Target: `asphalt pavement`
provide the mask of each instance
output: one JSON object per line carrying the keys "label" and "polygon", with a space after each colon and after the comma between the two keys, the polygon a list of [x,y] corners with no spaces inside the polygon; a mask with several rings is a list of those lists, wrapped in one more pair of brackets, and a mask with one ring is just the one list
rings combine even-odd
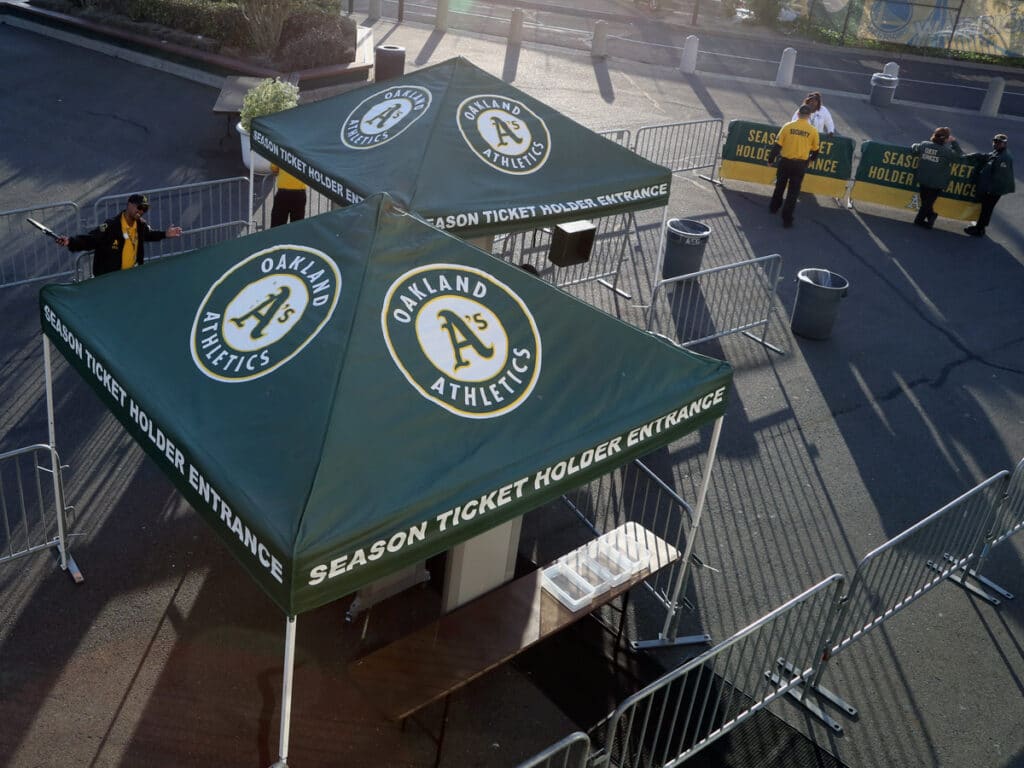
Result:
{"label": "asphalt pavement", "polygon": [[[670,215],[705,221],[712,229],[707,258],[712,265],[778,252],[784,269],[769,339],[785,351],[778,355],[739,335],[698,349],[733,363],[736,381],[696,552],[709,567],[694,572],[693,610],[684,622],[721,640],[833,572],[851,575],[863,554],[1024,455],[1024,191],[1001,200],[986,239],[965,237],[961,222],[941,220],[931,232],[911,226],[912,213],[862,204],[856,211],[804,194],[791,230],[768,212],[766,188],[735,182],[719,186],[686,172],[674,178]],[[13,767],[268,765],[276,755],[275,688],[280,674],[282,617],[205,532],[202,523],[67,367],[58,370],[58,445],[67,464],[67,495],[79,511],[73,546],[87,582],[76,587],[43,555],[0,566],[0,764]],[[0,211],[62,200],[90,200],[107,191],[175,185],[242,174],[236,141],[223,142],[223,120],[211,112],[218,89],[32,32],[0,24],[4,138],[0,152]],[[783,701],[770,706],[773,713],[850,768],[1021,768],[1024,764],[1024,596],[993,607],[943,583],[833,659],[825,682],[861,709],[840,738]],[[405,47],[407,71],[461,55],[598,131],[718,117],[780,123],[792,113],[805,88],[774,88],[767,67],[759,79],[706,73],[683,77],[675,67],[612,56],[600,61],[577,49],[528,41],[513,48],[491,35],[370,19],[376,41]],[[577,726],[519,671],[505,666],[453,698],[440,766],[514,766]],[[358,733],[341,731],[330,713],[341,684],[328,659],[354,638],[337,610],[315,614],[299,632],[300,684],[291,766],[345,766],[351,743],[378,744],[396,767],[434,764],[430,732],[368,725]],[[935,125],[952,125],[966,152],[986,149],[997,130],[1024,144],[1021,123],[927,102],[872,106],[863,92],[825,93],[841,134],[903,144],[926,138]],[[35,289],[2,288],[7,321],[2,339],[0,451],[46,439]],[[830,340],[810,341],[791,336],[786,321],[803,267],[829,268],[851,283]],[[653,267],[650,249],[627,269],[628,302],[593,284],[577,295],[632,322],[642,322]],[[677,488],[692,501],[702,474],[702,445],[693,438],[659,455]],[[1019,596],[1024,594],[1024,535],[994,548],[985,574]],[[682,660],[682,652],[656,652],[665,667]],[[789,767],[784,754],[765,755],[763,764]]]}

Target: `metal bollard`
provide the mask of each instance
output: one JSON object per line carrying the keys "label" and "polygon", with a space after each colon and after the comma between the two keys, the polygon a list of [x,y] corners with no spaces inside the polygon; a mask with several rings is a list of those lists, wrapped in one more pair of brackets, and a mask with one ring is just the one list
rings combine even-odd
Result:
{"label": "metal bollard", "polygon": [[593,58],[607,58],[607,22],[603,20],[597,20],[594,25],[594,29],[591,53]]}
{"label": "metal bollard", "polygon": [[775,87],[788,87],[792,86],[797,53],[796,49],[788,46],[783,52],[779,65],[776,79],[774,83]]}
{"label": "metal bollard", "polygon": [[508,42],[512,45],[521,45],[522,41],[523,27],[523,10],[520,8],[514,8],[511,15]]}
{"label": "metal bollard", "polygon": [[980,109],[981,114],[985,116],[994,116],[998,115],[1005,87],[1005,79],[999,75],[990,79],[989,86]]}
{"label": "metal bollard", "polygon": [[699,38],[695,35],[689,35],[685,40],[680,66],[681,72],[685,74],[695,74],[697,67],[697,61],[699,49]]}
{"label": "metal bollard", "polygon": [[884,65],[882,73],[889,76],[898,77],[900,68],[898,63],[894,62],[889,62]]}
{"label": "metal bollard", "polygon": [[448,27],[448,22],[449,0],[438,0],[437,5],[437,10],[435,20],[435,29],[438,31],[447,31]]}
{"label": "metal bollard", "polygon": [[369,0],[368,11],[368,17],[371,18],[378,19],[382,18],[382,4],[383,0]]}

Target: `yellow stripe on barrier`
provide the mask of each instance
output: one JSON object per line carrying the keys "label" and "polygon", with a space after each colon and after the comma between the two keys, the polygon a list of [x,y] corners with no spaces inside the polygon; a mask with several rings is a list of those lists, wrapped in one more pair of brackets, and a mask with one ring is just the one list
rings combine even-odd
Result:
{"label": "yellow stripe on barrier", "polygon": [[[919,209],[918,190],[915,178],[918,158],[906,147],[865,140],[861,146],[861,154],[850,195],[852,201],[867,202],[914,212]],[[975,190],[973,179],[976,160],[962,158],[952,162],[950,182],[937,200],[933,209],[940,215],[947,218],[971,221],[976,219],[981,205],[974,200]]]}

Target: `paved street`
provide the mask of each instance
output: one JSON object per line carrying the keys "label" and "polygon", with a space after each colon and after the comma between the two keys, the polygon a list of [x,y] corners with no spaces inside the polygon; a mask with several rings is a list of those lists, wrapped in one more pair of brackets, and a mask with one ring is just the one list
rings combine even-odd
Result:
{"label": "paved street", "polygon": [[[706,631],[718,642],[833,572],[851,576],[863,555],[985,479],[1024,458],[1024,187],[1000,201],[986,239],[965,237],[961,222],[941,219],[932,232],[911,226],[912,212],[861,204],[855,211],[804,194],[792,231],[768,212],[767,187],[737,182],[716,186],[690,172],[674,176],[669,215],[702,221],[712,229],[706,263],[719,266],[753,256],[781,253],[783,268],[769,339],[785,351],[778,355],[739,335],[697,349],[734,365],[735,381],[696,553],[710,567],[697,569],[683,631]],[[76,587],[45,554],[0,566],[0,764],[10,768],[268,766],[276,755],[283,618],[71,369],[58,366],[56,423],[68,494],[79,515],[72,546],[87,581]],[[795,744],[811,743],[848,768],[1023,768],[1024,759],[1024,534],[995,548],[984,573],[1019,596],[996,609],[944,583],[834,658],[825,680],[861,710],[838,737],[785,701],[770,705],[770,716],[800,735],[792,742],[760,742],[744,730],[730,746],[758,745],[744,766],[797,768]],[[218,89],[0,23],[1,88],[9,116],[0,155],[0,210],[242,174],[236,140],[222,142],[224,119],[211,113]],[[773,66],[739,77],[710,73],[683,78],[672,61],[654,64],[618,56],[595,62],[584,49],[529,42],[516,49],[489,35],[358,15],[379,42],[404,46],[408,71],[461,55],[597,131],[712,118],[783,122],[806,90],[772,88]],[[291,766],[334,768],[370,751],[387,768],[434,766],[440,704],[403,729],[366,711],[347,721],[353,695],[344,664],[391,626],[415,625],[433,604],[428,590],[375,610],[367,628],[344,623],[342,605],[314,611],[300,623]],[[588,728],[554,704],[542,679],[505,665],[452,697],[440,767],[513,766],[576,728]],[[46,439],[36,286],[0,289],[7,320],[0,342],[0,452]],[[951,109],[945,97],[876,108],[852,85],[826,98],[843,134],[901,144],[926,138],[935,125],[952,124],[966,151],[986,150],[996,130],[1011,134],[1011,148],[1024,144],[1024,122]],[[799,269],[828,268],[851,281],[831,340],[794,338],[787,326]],[[642,325],[658,256],[661,215],[643,217],[643,247],[625,268],[628,301],[594,284],[574,294],[629,322]],[[650,457],[675,489],[692,501],[702,478],[705,434]],[[618,661],[628,667],[678,664],[683,651]],[[870,55],[846,52],[841,67],[884,63]],[[634,629],[657,632],[656,620],[639,612],[629,616]],[[600,350],[561,350],[551,354],[600,354]],[[988,70],[964,70],[966,78],[983,78]],[[579,671],[567,663],[557,683]]]}
{"label": "paved street", "polygon": [[[513,8],[523,8],[524,35],[587,48],[595,20],[607,22],[611,54],[668,65],[678,63],[687,36],[694,34],[700,39],[699,71],[764,81],[766,72],[774,75],[784,48],[793,47],[798,51],[794,82],[809,90],[868,94],[872,74],[879,71],[886,62],[894,61],[900,65],[899,99],[976,110],[981,106],[991,77],[999,75],[1006,80],[1001,113],[1024,117],[1024,70],[1008,67],[977,67],[956,62],[881,52],[864,52],[811,43],[748,23],[719,19],[717,3],[703,0],[700,25],[693,27],[691,13],[672,9],[655,14],[624,0],[551,0],[547,2],[504,0],[468,0],[450,4],[449,23],[453,28],[485,29],[495,34],[506,34]],[[431,24],[435,18],[437,5],[433,0],[405,0],[405,19]],[[384,18],[398,18],[398,0],[384,0]],[[366,0],[360,0],[354,7],[366,8]]]}

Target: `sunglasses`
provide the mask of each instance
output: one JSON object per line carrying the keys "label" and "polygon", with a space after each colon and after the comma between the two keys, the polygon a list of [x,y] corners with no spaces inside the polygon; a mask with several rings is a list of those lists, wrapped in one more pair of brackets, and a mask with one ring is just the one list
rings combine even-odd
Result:
{"label": "sunglasses", "polygon": [[133,204],[137,209],[143,213],[146,213],[149,209],[149,205],[145,204]]}

